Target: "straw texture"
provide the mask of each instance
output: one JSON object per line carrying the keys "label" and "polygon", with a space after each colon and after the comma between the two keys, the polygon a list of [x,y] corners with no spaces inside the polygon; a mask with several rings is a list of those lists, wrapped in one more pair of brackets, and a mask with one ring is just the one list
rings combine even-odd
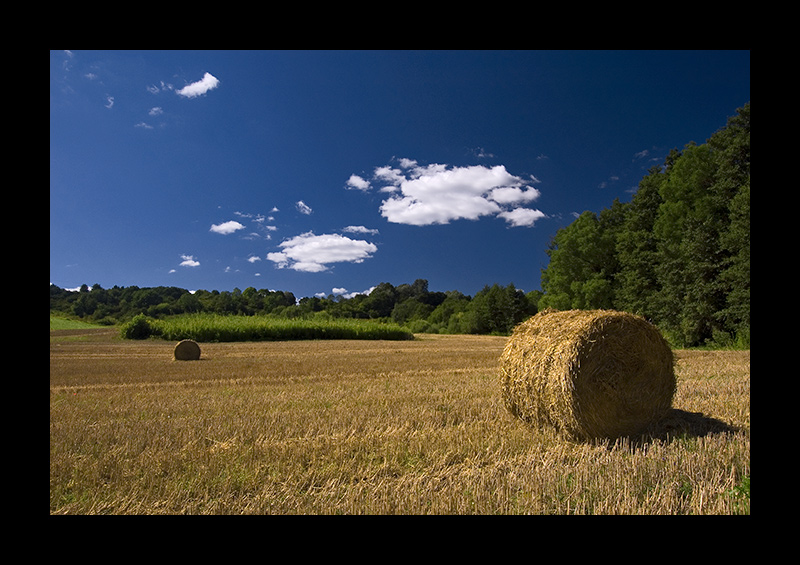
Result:
{"label": "straw texture", "polygon": [[188,340],[183,340],[177,343],[174,349],[174,360],[199,360],[201,352],[199,346],[195,341],[186,339]]}
{"label": "straw texture", "polygon": [[576,440],[628,436],[640,433],[664,416],[670,408],[676,385],[673,355],[669,346],[657,328],[642,318],[628,313],[604,310],[584,310],[557,311],[549,309],[516,326],[500,358],[501,391],[505,406],[513,415],[535,427],[549,426]]}

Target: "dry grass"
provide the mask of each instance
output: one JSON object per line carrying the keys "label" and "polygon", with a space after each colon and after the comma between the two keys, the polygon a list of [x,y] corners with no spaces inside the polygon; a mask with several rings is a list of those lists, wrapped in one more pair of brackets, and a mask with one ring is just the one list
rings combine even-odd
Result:
{"label": "dry grass", "polygon": [[203,358],[193,363],[172,362],[172,342],[124,342],[107,333],[63,338],[51,332],[50,359],[50,513],[55,514],[722,514],[749,513],[750,433],[749,352],[678,352],[676,371],[678,386],[671,415],[653,439],[577,444],[528,428],[508,414],[500,397],[496,365],[507,338],[472,336],[427,336],[411,342],[365,341],[327,341],[202,344]]}

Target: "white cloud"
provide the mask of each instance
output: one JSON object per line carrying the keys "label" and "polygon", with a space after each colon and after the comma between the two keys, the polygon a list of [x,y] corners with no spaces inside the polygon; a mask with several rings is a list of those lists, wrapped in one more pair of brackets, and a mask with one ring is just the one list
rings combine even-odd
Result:
{"label": "white cloud", "polygon": [[356,240],[337,234],[328,234],[316,235],[312,232],[308,232],[284,241],[280,245],[283,251],[268,253],[267,259],[274,262],[278,268],[289,268],[297,271],[310,272],[320,272],[328,270],[330,264],[343,262],[352,263],[360,263],[369,258],[378,250],[374,244],[361,240]]}
{"label": "white cloud", "polygon": [[[348,292],[346,288],[332,288],[331,294],[336,295],[340,295],[347,299],[353,298],[354,296],[361,295],[369,295],[376,287],[374,286],[366,290],[360,292],[356,291],[352,292]],[[325,293],[317,293],[316,296],[325,297]]]}
{"label": "white cloud", "polygon": [[[402,158],[395,160],[400,167],[384,166],[375,168],[373,180],[383,185],[379,191],[393,193],[380,205],[380,212],[389,222],[420,226],[436,224],[446,224],[453,220],[464,219],[475,220],[483,216],[497,216],[505,219],[513,226],[530,225],[545,214],[532,210],[521,213],[519,206],[532,202],[540,196],[540,191],[530,185],[539,182],[534,176],[528,181],[509,173],[504,166],[475,166],[455,167],[442,164],[431,164],[423,167],[415,160]],[[350,185],[355,176],[368,186],[369,182],[354,175],[347,181]]]}
{"label": "white cloud", "polygon": [[348,299],[358,295],[370,295],[372,291],[377,287],[375,286],[370,287],[370,288],[363,291],[356,291],[345,294],[343,296]]}
{"label": "white cloud", "polygon": [[346,182],[345,187],[348,189],[353,189],[365,191],[370,189],[371,186],[369,181],[357,175],[353,174]]}
{"label": "white cloud", "polygon": [[220,224],[212,224],[210,231],[224,235],[227,235],[233,233],[238,230],[244,229],[244,225],[236,221],[231,220]]}
{"label": "white cloud", "polygon": [[187,267],[195,267],[200,266],[200,261],[195,260],[194,256],[190,255],[180,255],[183,260],[180,264],[180,266]]}
{"label": "white cloud", "polygon": [[309,215],[313,213],[313,210],[301,200],[296,203],[296,207],[299,212],[303,214]]}
{"label": "white cloud", "polygon": [[347,226],[341,230],[347,233],[361,233],[373,235],[380,233],[378,229],[374,229],[368,228],[364,226]]}
{"label": "white cloud", "polygon": [[261,261],[261,258],[255,255],[253,256],[248,257],[247,261],[251,263],[254,263],[258,261]]}
{"label": "white cloud", "polygon": [[176,91],[177,94],[189,98],[193,98],[202,95],[219,86],[219,80],[208,72],[206,72],[201,80],[190,84],[181,89]]}
{"label": "white cloud", "polygon": [[544,213],[536,209],[518,208],[513,210],[501,212],[497,215],[504,219],[513,227],[532,227],[537,220],[547,217]]}

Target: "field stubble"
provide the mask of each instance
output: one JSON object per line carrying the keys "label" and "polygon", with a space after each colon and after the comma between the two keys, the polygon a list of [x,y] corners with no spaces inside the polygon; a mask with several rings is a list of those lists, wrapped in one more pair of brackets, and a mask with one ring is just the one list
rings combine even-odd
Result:
{"label": "field stubble", "polygon": [[678,389],[671,414],[649,438],[589,443],[570,443],[547,431],[532,431],[507,413],[498,394],[497,361],[507,338],[483,336],[422,336],[414,341],[319,341],[203,344],[200,361],[172,361],[173,342],[123,340],[99,329],[85,334],[50,333],[50,513],[60,514],[749,514],[750,396],[749,352],[678,351]]}

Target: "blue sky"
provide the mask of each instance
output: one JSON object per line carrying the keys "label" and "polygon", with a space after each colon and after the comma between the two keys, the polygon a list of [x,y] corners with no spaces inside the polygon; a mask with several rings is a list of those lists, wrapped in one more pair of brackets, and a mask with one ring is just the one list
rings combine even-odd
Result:
{"label": "blue sky", "polygon": [[426,278],[432,291],[458,290],[472,296],[486,284],[513,284],[526,291],[538,289],[550,238],[582,211],[606,209],[615,198],[628,202],[642,177],[674,148],[681,149],[689,142],[703,143],[750,99],[750,52],[740,51],[75,51],[50,50],[50,282],[67,289],[81,286],[176,286],[192,290],[270,289],[291,291],[298,297],[364,292],[383,281],[396,285]]}

